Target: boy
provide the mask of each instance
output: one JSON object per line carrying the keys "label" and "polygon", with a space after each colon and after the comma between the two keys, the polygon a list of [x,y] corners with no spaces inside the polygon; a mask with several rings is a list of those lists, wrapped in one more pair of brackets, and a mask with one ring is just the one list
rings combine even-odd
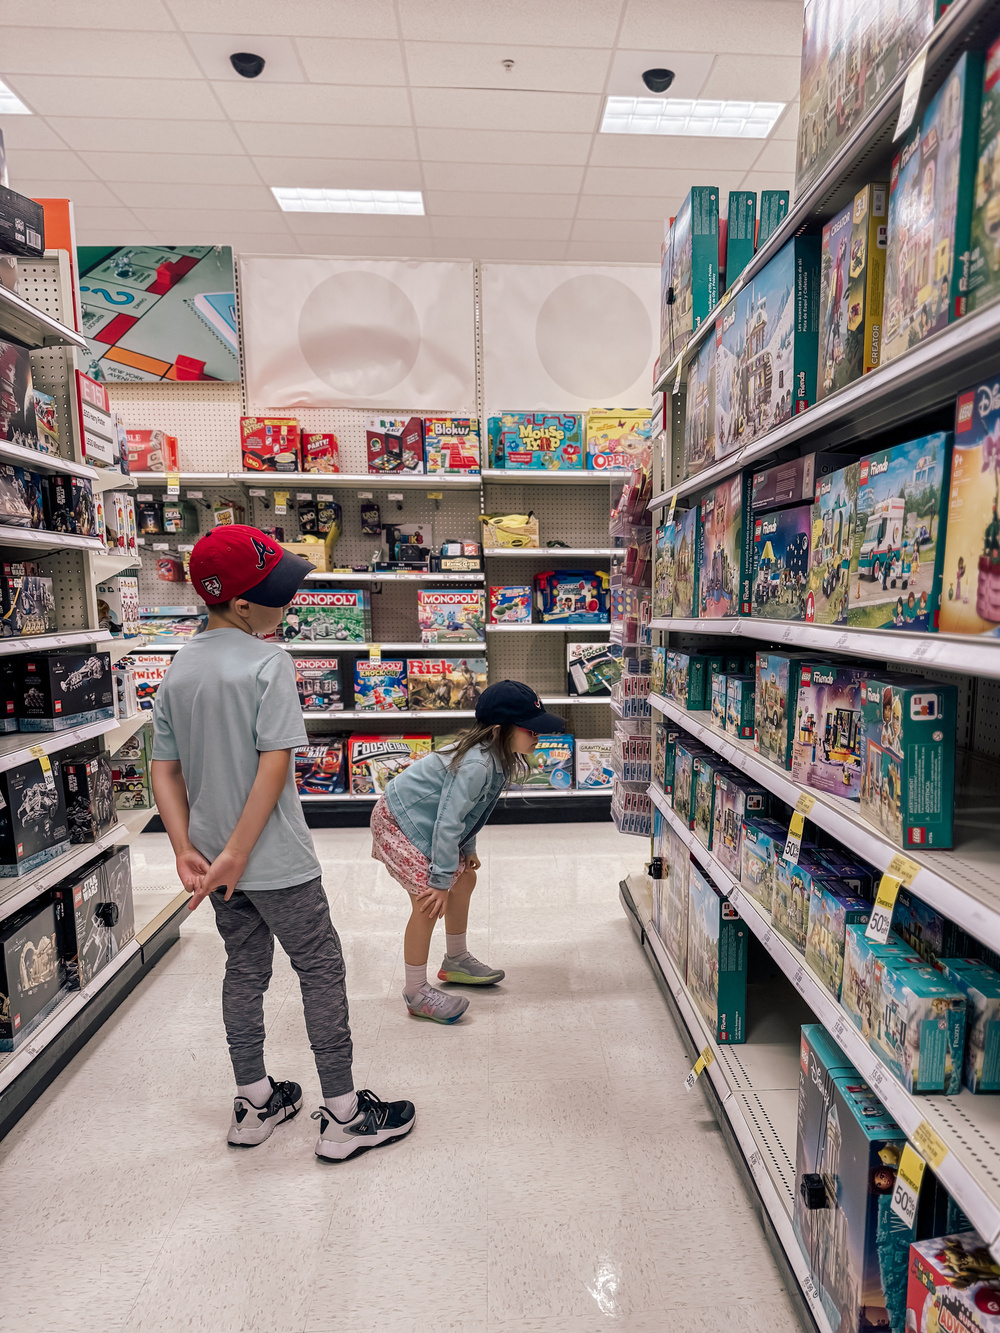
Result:
{"label": "boy", "polygon": [[291,658],[279,646],[256,637],[273,634],[311,565],[253,527],[233,525],[215,528],[195,545],[189,564],[192,583],[209,608],[207,629],[179,651],[155,699],[152,780],[157,806],[175,853],[178,876],[192,896],[190,911],[209,895],[227,952],[222,1008],[237,1087],[228,1142],[239,1147],[259,1144],[302,1107],[302,1088],[291,1081],[276,1083],[265,1073],[263,997],[271,976],[274,938],[278,938],[299,978],[308,1033],[317,1064],[323,1098],[316,1156],[335,1161],[400,1138],[414,1127],[414,1107],[409,1101],[383,1102],[367,1090],[354,1092],[344,961],[294,780],[292,752],[307,742]]}

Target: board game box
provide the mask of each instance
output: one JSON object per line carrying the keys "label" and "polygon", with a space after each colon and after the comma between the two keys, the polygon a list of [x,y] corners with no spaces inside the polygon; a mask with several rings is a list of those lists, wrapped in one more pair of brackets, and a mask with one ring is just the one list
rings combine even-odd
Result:
{"label": "board game box", "polygon": [[336,712],[344,709],[341,682],[341,660],[336,657],[329,658],[304,656],[293,658],[297,688],[300,704],[304,711],[317,712]]}
{"label": "board game box", "polygon": [[578,790],[611,789],[614,775],[611,763],[612,739],[578,738],[576,740],[576,786]]}
{"label": "board game box", "polygon": [[568,693],[578,695],[606,696],[610,694],[611,688],[621,677],[623,665],[623,650],[620,645],[603,642],[594,643],[574,642],[566,646]]}
{"label": "board game box", "polygon": [[964,313],[967,305],[968,258],[976,167],[983,60],[981,52],[965,52],[927,107],[921,122],[905,135],[891,171],[883,330],[882,362],[890,361]]}
{"label": "board game box", "polygon": [[178,444],[177,438],[161,430],[129,428],[126,432],[129,472],[176,473],[179,469]]}
{"label": "board game box", "polygon": [[888,183],[877,183],[862,188],[852,202],[824,227],[822,236],[820,306],[820,345],[817,387],[817,400],[857,379],[879,364],[887,237]]}
{"label": "board game box", "polygon": [[679,353],[689,337],[702,323],[718,302],[719,232],[718,188],[709,186],[699,186],[691,189],[683,200],[665,238],[661,269],[661,367],[665,367]]}
{"label": "board game box", "polygon": [[294,758],[296,787],[300,795],[314,795],[325,796],[344,792],[347,778],[347,738],[343,736],[325,735],[310,737],[307,745],[296,750]]}
{"label": "board game box", "polygon": [[565,733],[539,735],[534,750],[526,756],[529,772],[522,782],[526,788],[540,787],[568,790],[573,787],[574,763],[574,736]]}
{"label": "board game box", "polygon": [[369,473],[396,472],[425,473],[423,420],[418,417],[369,418],[366,427],[367,461]]}
{"label": "board game box", "polygon": [[480,695],[487,685],[487,662],[485,658],[411,658],[405,663],[410,709],[473,710]]}
{"label": "board game box", "polygon": [[752,739],[754,732],[754,679],[753,675],[731,674],[725,677],[726,683],[725,730],[731,735],[744,739]]}
{"label": "board game box", "polygon": [[652,594],[652,618],[670,618],[673,613],[676,523],[672,521],[668,522],[664,520],[655,530],[654,560]]}
{"label": "board game box", "polygon": [[488,419],[490,467],[500,469],[578,470],[583,468],[583,417],[575,413],[510,412]]}
{"label": "board game box", "polygon": [[861,464],[853,463],[842,469],[817,479],[815,486],[815,502],[812,513],[810,568],[805,620],[823,624],[846,624],[848,616],[850,569],[857,516],[857,499]]}
{"label": "board game box", "polygon": [[749,513],[748,503],[750,478],[739,474],[722,482],[701,500],[701,525],[698,585],[699,618],[723,618],[749,613],[750,573],[750,556],[747,530]]}
{"label": "board game box", "polygon": [[690,509],[679,513],[675,521],[674,598],[673,614],[675,618],[697,618],[699,605],[698,596],[698,587],[700,552],[700,520],[701,506],[696,504]]}
{"label": "board game box", "polygon": [[851,559],[847,623],[854,627],[932,631],[938,626],[945,564],[947,509],[947,479],[951,473],[952,433],[940,432],[862,458],[858,480],[857,513]]}
{"label": "board game box", "polygon": [[382,711],[405,710],[408,705],[407,673],[405,661],[385,659],[371,660],[359,657],[354,662],[354,708],[358,711]]}
{"label": "board game box", "polygon": [[535,576],[535,603],[541,622],[585,625],[607,623],[609,576],[606,571],[562,569],[538,572]]}
{"label": "board game box", "polygon": [[1000,380],[994,379],[959,394],[948,497],[948,514],[939,627],[944,632],[1000,636],[1000,447]]}
{"label": "board game box", "polygon": [[757,200],[755,191],[730,191],[728,201],[725,277],[727,288],[732,286],[754,254],[756,237],[756,210]]}
{"label": "board game box", "polygon": [[[684,430],[684,474],[686,478],[697,474],[715,461],[717,454],[716,443],[716,338],[714,327],[704,337],[693,360],[688,364],[687,375]],[[720,452],[718,457],[724,457],[726,453]]]}
{"label": "board game box", "polygon": [[716,453],[753,442],[775,426],[806,410],[816,399],[819,309],[820,237],[795,237],[743,288],[724,306],[716,325]]}
{"label": "board game box", "polygon": [[755,716],[754,749],[770,761],[785,769],[791,768],[792,762],[793,720],[798,696],[800,673],[806,655],[800,653],[784,654],[757,651],[755,662]]}
{"label": "board game box", "polygon": [[371,639],[370,593],[364,589],[338,589],[321,590],[299,590],[286,612],[281,634],[286,642],[322,642],[328,640],[337,642],[364,643]]}
{"label": "board game box", "polygon": [[348,742],[350,789],[354,795],[382,795],[391,779],[421,757],[431,752],[432,742],[430,735],[370,735],[354,734]]}
{"label": "board game box", "polygon": [[974,1230],[911,1243],[906,1312],[907,1328],[923,1333],[952,1329],[980,1333],[998,1333],[1000,1329],[1000,1266],[991,1254],[988,1246]]}
{"label": "board game box", "polygon": [[481,589],[430,590],[420,589],[417,594],[419,627],[423,644],[461,643],[482,643],[485,635],[485,592]]}
{"label": "board game box", "polygon": [[472,475],[480,473],[480,454],[479,423],[477,418],[427,417],[424,421],[424,455],[427,474],[447,473]]}
{"label": "board game box", "polygon": [[587,413],[586,428],[586,466],[588,470],[630,472],[636,468],[650,466],[653,423],[648,410],[612,410],[592,409]]}
{"label": "board game box", "polygon": [[807,662],[802,665],[797,700],[791,770],[794,781],[819,791],[857,801],[860,797],[863,757],[865,746],[862,708],[866,670],[857,666],[841,667],[825,663]]}
{"label": "board game box", "polygon": [[807,504],[759,514],[753,520],[753,558],[751,615],[776,620],[806,621],[809,591],[810,547],[812,532],[812,506]]}
{"label": "board game box", "polygon": [[687,965],[687,986],[713,1037],[719,1044],[739,1044],[745,1041],[748,929],[733,905],[719,895],[719,891],[692,860],[689,867],[689,899]]}
{"label": "board game box", "polygon": [[302,471],[323,474],[334,474],[340,472],[339,440],[333,432],[324,433],[302,431],[300,439],[300,446],[302,466]]}
{"label": "board game box", "polygon": [[240,433],[243,469],[247,471],[272,471],[293,473],[301,470],[300,439],[299,426],[296,418],[277,418],[249,416],[240,418]]}
{"label": "board game box", "polygon": [[13,342],[0,340],[0,442],[33,449],[38,447],[30,355],[29,349]]}
{"label": "board game box", "polygon": [[532,616],[532,588],[527,585],[506,585],[502,586],[491,586],[489,590],[490,612],[490,624],[530,623]]}

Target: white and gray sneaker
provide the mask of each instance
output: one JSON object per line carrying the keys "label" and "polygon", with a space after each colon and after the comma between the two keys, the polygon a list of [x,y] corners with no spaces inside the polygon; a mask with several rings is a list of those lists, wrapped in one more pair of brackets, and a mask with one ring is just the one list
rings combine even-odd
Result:
{"label": "white and gray sneaker", "polygon": [[270,1098],[263,1106],[256,1106],[245,1097],[237,1096],[234,1100],[233,1114],[227,1142],[233,1146],[256,1146],[269,1138],[276,1125],[294,1117],[302,1107],[302,1089],[297,1083],[290,1081],[276,1083],[270,1078],[272,1090]]}
{"label": "white and gray sneaker", "polygon": [[495,969],[477,959],[467,952],[458,956],[445,956],[438,974],[439,980],[455,984],[482,986],[492,985],[504,979],[506,973],[501,969]]}
{"label": "white and gray sneaker", "polygon": [[469,1006],[468,999],[447,994],[425,982],[414,994],[403,993],[403,998],[411,1015],[444,1024],[454,1024],[465,1012]]}
{"label": "white and gray sneaker", "polygon": [[315,1147],[315,1156],[328,1161],[341,1161],[369,1150],[397,1141],[411,1131],[415,1122],[415,1109],[412,1103],[406,1100],[387,1102],[381,1100],[368,1090],[358,1090],[358,1111],[350,1121],[340,1122],[330,1109],[324,1106],[312,1114],[312,1119],[320,1121],[320,1134]]}

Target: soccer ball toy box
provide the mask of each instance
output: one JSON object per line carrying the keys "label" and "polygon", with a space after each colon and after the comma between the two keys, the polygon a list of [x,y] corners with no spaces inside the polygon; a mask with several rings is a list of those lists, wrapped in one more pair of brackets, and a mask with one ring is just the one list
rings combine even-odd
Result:
{"label": "soccer ball toy box", "polygon": [[0,925],[0,1051],[12,1051],[18,1047],[60,1001],[65,982],[65,969],[59,949],[54,905],[50,902],[40,907],[35,906]]}
{"label": "soccer ball toy box", "polygon": [[941,631],[1000,637],[1000,380],[992,380],[963,393],[958,398],[951,473],[940,620]]}
{"label": "soccer ball toy box", "polygon": [[680,351],[694,330],[698,329],[717,302],[719,293],[718,191],[716,187],[700,186],[690,190],[683,200],[664,240],[661,255],[661,364],[664,368]]}
{"label": "soccer ball toy box", "polygon": [[588,470],[632,472],[636,467],[649,467],[653,424],[648,411],[620,411],[592,409],[588,412],[586,424],[586,465]]}
{"label": "soccer ball toy box", "polygon": [[907,1297],[906,1328],[918,1333],[1000,1333],[1000,1266],[976,1231],[966,1232],[911,1243]]}
{"label": "soccer ball toy box", "polygon": [[812,525],[809,582],[805,618],[820,624],[846,624],[848,615],[849,577],[856,521],[860,464],[855,463],[828,475],[817,478],[815,485],[815,502],[811,516]]}
{"label": "soccer ball toy box", "polygon": [[526,756],[530,771],[524,779],[524,787],[549,787],[561,790],[572,789],[574,762],[574,736],[562,733],[547,735],[539,735],[534,750]]}
{"label": "soccer ball toy box", "polygon": [[583,420],[581,415],[572,413],[510,412],[488,419],[490,466],[497,469],[530,470],[534,469],[557,470],[580,470],[583,466]]}
{"label": "soccer ball toy box", "polygon": [[760,514],[753,519],[752,615],[768,619],[801,621],[807,619],[811,539],[812,535],[812,506],[800,505],[791,508]]}
{"label": "soccer ball toy box", "polygon": [[755,678],[755,719],[754,748],[766,758],[784,769],[791,768],[792,761],[793,723],[798,695],[800,675],[805,655],[757,652]]}
{"label": "soccer ball toy box", "polygon": [[854,201],[824,227],[822,239],[820,313],[820,354],[817,388],[817,400],[853,381],[879,364],[887,227],[888,183],[868,185],[856,195]]}
{"label": "soccer ball toy box", "polygon": [[371,660],[360,658],[355,661],[354,673],[355,709],[359,711],[382,711],[405,710],[407,706],[407,677],[405,663],[401,660]]}
{"label": "soccer ball toy box", "polygon": [[535,576],[535,603],[542,622],[573,624],[602,624],[607,622],[609,575],[603,571],[581,570],[543,571]]}
{"label": "soccer ball toy box", "polygon": [[716,459],[716,424],[715,420],[716,372],[716,341],[714,328],[703,340],[696,355],[688,367],[684,428],[684,476],[689,477],[695,475],[710,465]]}
{"label": "soccer ball toy box", "polygon": [[18,663],[19,683],[17,706],[19,730],[31,732],[55,732],[113,717],[115,690],[108,653],[97,653],[89,655],[52,654],[25,658]]}
{"label": "soccer ball toy box", "polygon": [[364,589],[331,589],[320,591],[298,591],[286,612],[282,633],[285,641],[320,642],[330,639],[337,642],[364,643],[371,640],[370,594]]}
{"label": "soccer ball toy box", "polygon": [[823,663],[806,663],[802,665],[796,708],[791,770],[794,781],[826,793],[857,800],[860,795],[864,741],[862,714],[865,672],[855,667],[838,667]]}
{"label": "soccer ball toy box", "polygon": [[485,631],[485,591],[470,589],[444,591],[420,589],[417,594],[418,618],[422,644],[463,643],[482,643]]}
{"label": "soccer ball toy box", "polygon": [[419,658],[406,661],[406,675],[410,709],[470,710],[475,708],[476,702],[487,684],[487,662],[485,658]]}
{"label": "soccer ball toy box", "polygon": [[416,760],[431,752],[431,739],[429,735],[352,735],[348,743],[351,793],[356,795],[377,796],[384,794],[389,781]]}
{"label": "soccer ball toy box", "polygon": [[569,693],[579,695],[606,696],[622,676],[623,649],[617,644],[577,642],[566,646],[568,686]]}
{"label": "soccer ball toy box", "polygon": [[722,483],[704,497],[701,503],[701,536],[699,560],[698,601],[700,618],[729,617],[749,612],[750,554],[746,540],[750,477],[748,473],[745,478],[737,476]]}
{"label": "soccer ball toy box", "polygon": [[721,1044],[739,1044],[745,1041],[747,965],[747,928],[734,907],[720,896],[719,892],[695,863],[691,862],[688,873],[689,893],[687,965],[687,985],[715,1040]]}
{"label": "soccer ball toy box", "polygon": [[16,877],[36,869],[69,849],[70,837],[60,766],[58,759],[47,760],[48,769],[43,769],[40,759],[33,759],[0,773],[0,877]]}

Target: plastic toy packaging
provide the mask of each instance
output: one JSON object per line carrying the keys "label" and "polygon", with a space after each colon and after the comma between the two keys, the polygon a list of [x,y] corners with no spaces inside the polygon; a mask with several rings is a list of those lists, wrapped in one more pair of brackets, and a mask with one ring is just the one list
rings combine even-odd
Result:
{"label": "plastic toy packaging", "polygon": [[482,526],[484,548],[514,548],[535,549],[539,548],[539,524],[532,511],[525,515],[516,514],[502,515],[482,515],[480,519]]}
{"label": "plastic toy packaging", "polygon": [[973,1230],[911,1244],[907,1299],[906,1328],[917,1333],[943,1333],[951,1329],[972,1333],[1000,1333],[1000,1266],[990,1253],[989,1248]]}
{"label": "plastic toy packaging", "polygon": [[535,593],[536,605],[542,622],[576,624],[604,623],[608,617],[608,601],[609,575],[603,571],[581,570],[544,571],[535,575]]}

